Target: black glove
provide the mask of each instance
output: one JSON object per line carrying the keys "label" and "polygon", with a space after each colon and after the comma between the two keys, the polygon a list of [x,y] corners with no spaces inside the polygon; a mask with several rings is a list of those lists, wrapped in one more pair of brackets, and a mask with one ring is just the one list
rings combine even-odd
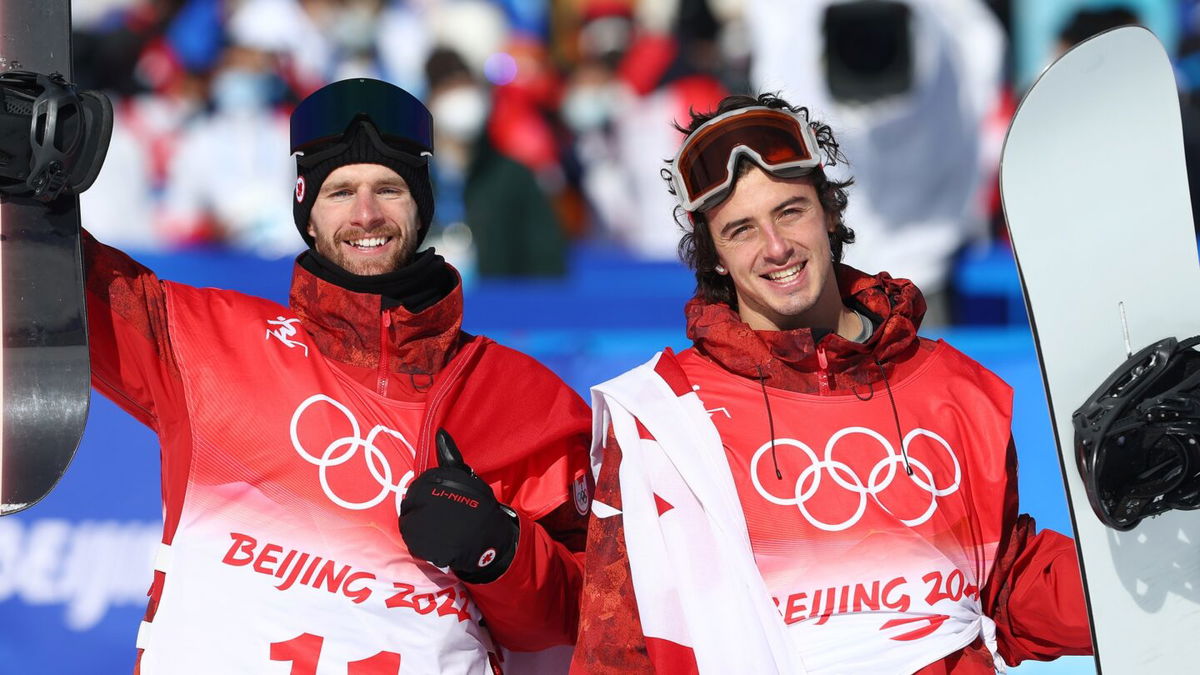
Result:
{"label": "black glove", "polygon": [[519,529],[515,511],[497,501],[491,488],[466,465],[451,436],[442,428],[436,434],[438,466],[425,471],[410,484],[401,505],[399,524],[401,534],[412,555],[440,567],[449,567],[464,581],[471,583],[487,583],[495,580],[508,568],[515,552]]}

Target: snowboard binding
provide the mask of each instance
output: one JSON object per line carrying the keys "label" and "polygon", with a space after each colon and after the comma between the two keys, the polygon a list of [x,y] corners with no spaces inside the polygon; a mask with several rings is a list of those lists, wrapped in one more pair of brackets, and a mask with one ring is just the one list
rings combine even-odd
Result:
{"label": "snowboard binding", "polygon": [[58,73],[48,75],[26,71],[0,72],[0,196],[29,197],[48,203],[64,193],[77,194],[91,186],[99,172],[108,148],[113,122],[112,104],[104,94],[93,91],[81,92]]}
{"label": "snowboard binding", "polygon": [[1130,530],[1143,519],[1173,509],[1187,510],[1200,508],[1200,351],[1196,351],[1200,335],[1181,341],[1169,336],[1143,349],[1120,365],[1072,416],[1075,433],[1076,460],[1093,510],[1104,524],[1121,531]]}

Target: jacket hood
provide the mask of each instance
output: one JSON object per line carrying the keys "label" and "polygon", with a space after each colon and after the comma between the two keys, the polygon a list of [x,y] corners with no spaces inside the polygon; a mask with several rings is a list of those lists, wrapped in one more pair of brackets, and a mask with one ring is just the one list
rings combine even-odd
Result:
{"label": "jacket hood", "polygon": [[922,346],[917,331],[926,309],[925,301],[918,288],[907,279],[895,279],[885,272],[869,275],[843,264],[835,264],[835,272],[843,303],[868,315],[876,326],[866,343],[857,343],[833,333],[804,328],[782,331],[753,330],[728,304],[708,302],[696,296],[686,305],[687,333],[697,351],[727,370],[744,377],[763,381],[765,385],[805,393],[844,393],[860,385],[870,385],[883,379],[894,375],[897,366],[909,361]]}

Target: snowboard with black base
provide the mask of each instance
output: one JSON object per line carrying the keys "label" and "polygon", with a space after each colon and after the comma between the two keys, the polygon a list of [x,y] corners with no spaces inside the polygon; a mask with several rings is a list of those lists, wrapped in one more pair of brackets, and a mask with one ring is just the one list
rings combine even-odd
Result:
{"label": "snowboard with black base", "polygon": [[79,193],[94,181],[107,149],[112,123],[112,106],[102,94],[78,91],[71,82],[70,0],[6,0],[0,4],[0,202],[0,319],[3,325],[3,341],[0,345],[0,400],[4,401],[0,433],[0,515],[18,512],[37,502],[53,488],[72,459],[85,425],[90,391],[80,238]]}
{"label": "snowboard with black base", "polygon": [[1188,673],[1200,670],[1200,510],[1200,447],[1200,354],[1192,337],[1200,333],[1200,267],[1192,219],[1176,85],[1170,60],[1156,37],[1144,28],[1126,27],[1100,34],[1067,52],[1043,73],[1019,106],[1006,139],[1001,168],[1003,203],[1043,374],[1084,577],[1098,668],[1102,673]]}

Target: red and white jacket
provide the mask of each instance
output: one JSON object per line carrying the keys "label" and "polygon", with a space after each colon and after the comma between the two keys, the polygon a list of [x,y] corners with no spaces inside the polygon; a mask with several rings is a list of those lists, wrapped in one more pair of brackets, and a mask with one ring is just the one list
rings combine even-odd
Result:
{"label": "red and white jacket", "polygon": [[747,666],[747,672],[820,673],[986,673],[1006,663],[1091,652],[1077,558],[1071,540],[1050,530],[1035,534],[1032,519],[1017,512],[1016,458],[1010,437],[1011,390],[997,377],[944,343],[922,340],[915,332],[925,304],[912,284],[838,266],[844,302],[876,316],[878,328],[862,345],[831,334],[815,340],[811,331],[753,331],[725,304],[689,303],[688,328],[695,347],[674,356],[670,351],[594,390],[595,417],[593,455],[598,477],[589,542],[581,632],[571,672],[723,672]]}
{"label": "red and white jacket", "polygon": [[[160,435],[165,534],[140,635],[137,672],[205,673],[234,672],[492,673],[503,666],[500,648],[533,651],[575,640],[581,573],[579,558],[586,524],[588,411],[580,398],[550,372],[528,357],[460,330],[462,299],[460,289],[418,314],[382,306],[381,296],[349,292],[295,267],[289,308],[243,294],[163,282],[128,257],[87,237],[85,247],[93,386]],[[520,540],[510,568],[492,584],[470,584],[409,554],[397,530],[397,509],[410,481],[431,464],[432,437],[440,427],[452,433],[466,460],[520,516]]]}

